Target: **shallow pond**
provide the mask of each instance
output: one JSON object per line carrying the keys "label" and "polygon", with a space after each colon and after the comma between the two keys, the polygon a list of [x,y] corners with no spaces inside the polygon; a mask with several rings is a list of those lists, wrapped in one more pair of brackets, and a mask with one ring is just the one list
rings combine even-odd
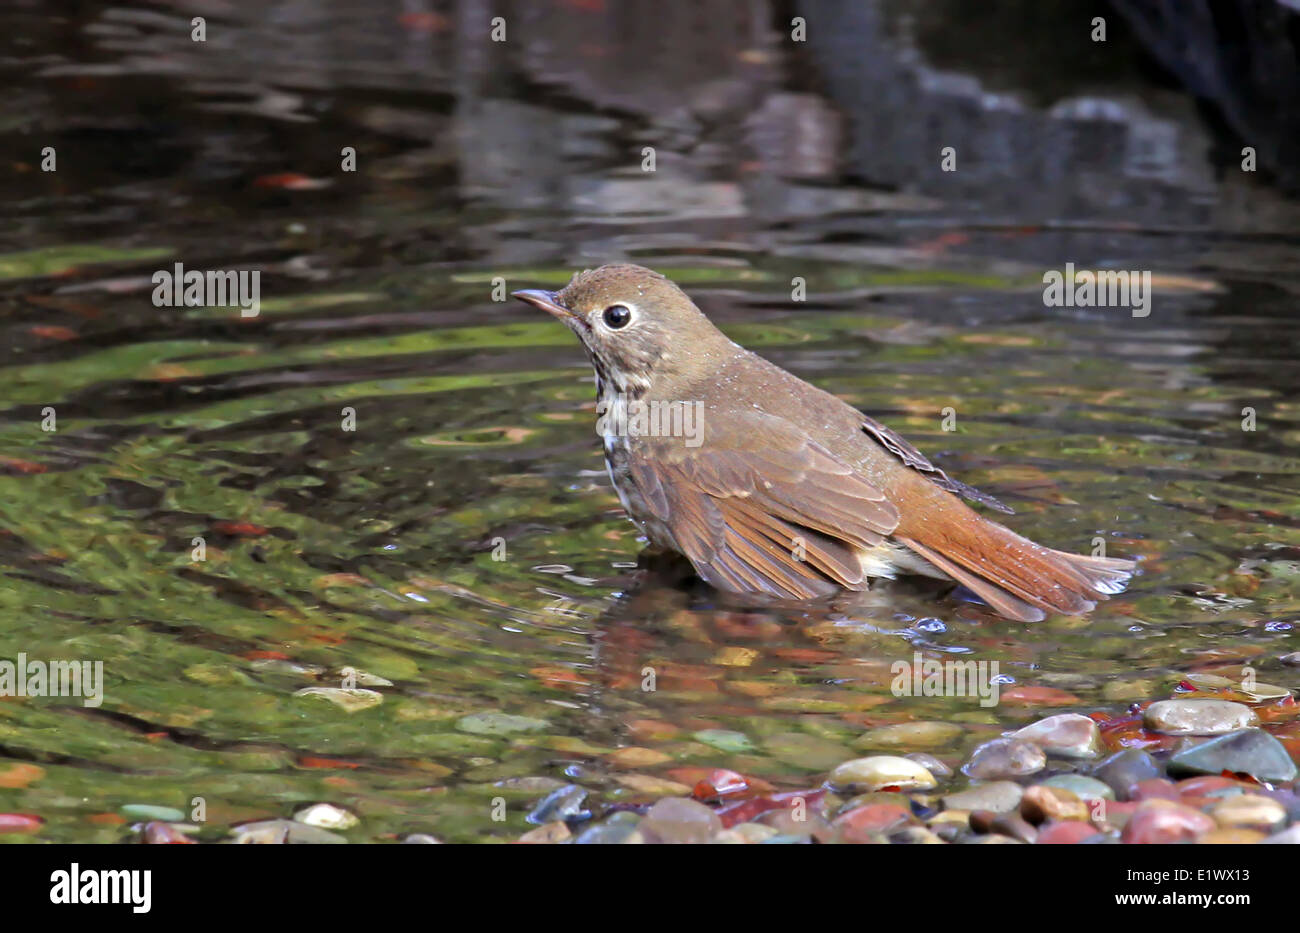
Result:
{"label": "shallow pond", "polygon": [[[643,45],[591,5],[575,3],[519,24],[525,55],[504,73],[492,48],[447,63],[436,51],[469,26],[450,11],[410,14],[381,3],[353,45],[313,45],[304,24],[293,63],[273,85],[250,84],[234,64],[197,63],[159,12],[93,6],[75,23],[6,12],[32,39],[6,51],[23,76],[1,111],[6,159],[27,169],[3,183],[10,226],[0,242],[0,658],[102,660],[104,699],[0,698],[0,811],[39,815],[41,830],[0,840],[123,840],[136,803],[206,811],[204,838],[323,799],[356,811],[355,842],[428,832],[450,841],[513,840],[550,781],[575,779],[614,801],[651,800],[621,779],[632,773],[688,783],[694,767],[725,766],[792,789],[817,784],[831,766],[876,747],[871,729],[916,719],[960,725],[930,752],[955,765],[978,743],[1056,708],[1119,713],[1202,671],[1296,687],[1296,669],[1281,665],[1300,619],[1300,341],[1295,340],[1296,208],[1264,183],[1202,164],[1209,132],[1179,90],[1125,72],[1122,88],[1053,88],[1054,101],[993,106],[1016,76],[973,74],[979,94],[918,62],[882,4],[862,4],[882,20],[849,24],[878,52],[872,74],[823,73],[773,39],[763,21],[713,34],[716,62],[684,49],[655,93],[600,78]],[[880,589],[850,609],[752,610],[636,562],[642,546],[602,472],[589,368],[568,331],[493,289],[559,286],[577,269],[626,258],[674,277],[730,336],[900,430],[946,470],[1014,506],[1011,527],[1052,547],[1142,557],[1142,576],[1087,617],[1012,624],[959,597],[904,583]],[[1044,307],[1042,273],[1065,263],[1151,270],[1152,309]],[[150,276],[178,261],[190,268],[262,270],[262,310],[155,307]],[[998,662],[1003,701],[894,695],[891,666],[915,656]],[[947,188],[937,151],[979,133],[978,154]],[[340,687],[349,669],[371,706],[351,712],[305,689]],[[554,40],[584,27],[591,41],[568,73],[555,64]],[[234,19],[217,46],[245,50],[270,27]],[[954,116],[906,131],[908,114],[930,106]],[[891,94],[845,96],[845,85],[887,79]],[[57,173],[39,172],[41,133],[60,153]],[[361,153],[356,175],[337,171],[341,146]],[[1087,92],[1126,103],[1069,108]],[[655,173],[640,172],[643,146],[658,147]],[[168,82],[150,69],[171,54]]]}

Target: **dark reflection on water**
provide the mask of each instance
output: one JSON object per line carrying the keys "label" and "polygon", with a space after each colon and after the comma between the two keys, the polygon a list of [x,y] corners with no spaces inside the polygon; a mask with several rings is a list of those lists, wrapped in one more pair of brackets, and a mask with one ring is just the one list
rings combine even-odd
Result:
{"label": "dark reflection on water", "polygon": [[[583,765],[584,783],[634,801],[617,777],[719,763],[795,787],[860,751],[868,728],[917,718],[960,723],[964,737],[934,752],[949,760],[1043,707],[891,695],[890,664],[916,652],[997,661],[1015,685],[1054,688],[1085,712],[1165,695],[1184,671],[1258,669],[1261,680],[1295,685],[1280,662],[1300,611],[1300,423],[1295,390],[1295,206],[1231,155],[1243,144],[1208,119],[1116,15],[1104,49],[1090,42],[1080,8],[971,19],[957,3],[696,4],[333,3],[81,5],[67,18],[30,3],[0,13],[0,66],[13,85],[0,110],[0,195],[10,222],[0,234],[0,401],[0,657],[103,659],[105,704],[19,698],[0,700],[0,750],[43,771],[0,780],[0,808],[45,817],[42,839],[121,839],[120,805],[207,800],[210,836],[241,819],[288,815],[299,801],[332,799],[362,814],[356,840],[429,830],[454,840],[515,836],[535,791],[497,783]],[[1014,528],[1057,547],[1144,556],[1145,576],[1090,617],[1025,626],[998,620],[978,605],[907,583],[882,588],[855,605],[758,612],[636,561],[641,547],[607,484],[592,426],[592,379],[570,335],[522,306],[492,300],[496,276],[510,288],[563,283],[574,269],[625,257],[678,279],[734,338],[901,429],[946,469],[1015,506]],[[1041,274],[1066,263],[1153,271],[1153,313],[1043,307]],[[155,308],[150,275],[180,260],[188,268],[261,269],[263,311]],[[337,685],[348,666],[387,680],[382,705],[351,714],[296,690]],[[462,716],[506,712],[541,721],[502,735],[467,732]],[[1284,180],[1283,151],[1260,138],[1261,167]],[[777,28],[804,15],[810,40],[796,48]],[[493,15],[507,17],[508,42],[484,42]],[[209,16],[207,44],[189,40],[190,16]],[[488,800],[510,798],[511,820],[490,822]],[[1026,62],[1008,37],[1010,21],[1025,23]],[[359,171],[339,172],[342,147],[356,148]],[[39,171],[45,145],[56,148],[58,172]],[[793,277],[807,280],[808,301],[789,301]],[[939,150],[952,145],[959,170],[942,172]],[[656,172],[641,172],[644,147],[655,147]]]}

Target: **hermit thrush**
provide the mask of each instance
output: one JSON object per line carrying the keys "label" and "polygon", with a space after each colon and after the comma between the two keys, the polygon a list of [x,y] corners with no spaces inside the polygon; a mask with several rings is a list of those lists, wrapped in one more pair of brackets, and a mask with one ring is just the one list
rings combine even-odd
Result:
{"label": "hermit thrush", "polygon": [[1077,615],[1125,586],[1134,568],[1127,560],[1072,554],[1045,548],[980,515],[963,498],[1010,513],[1000,502],[949,477],[894,431],[726,338],[672,281],[646,268],[619,264],[580,273],[561,291],[520,290],[513,296],[554,314],[579,336],[595,369],[607,464],[621,503],[653,544],[685,554],[703,580],[724,590],[789,599],[809,599],[842,590],[866,590],[870,578],[920,573],[962,583],[1006,618],[1039,621],[1049,612]]}

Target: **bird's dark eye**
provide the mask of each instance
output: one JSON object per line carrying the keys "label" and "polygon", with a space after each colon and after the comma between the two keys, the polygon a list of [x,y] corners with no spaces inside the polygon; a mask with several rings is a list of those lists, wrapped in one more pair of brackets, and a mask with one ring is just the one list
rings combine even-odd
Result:
{"label": "bird's dark eye", "polygon": [[632,313],[630,309],[623,305],[616,304],[605,309],[603,313],[603,321],[610,329],[619,329],[627,325],[630,321],[632,317]]}

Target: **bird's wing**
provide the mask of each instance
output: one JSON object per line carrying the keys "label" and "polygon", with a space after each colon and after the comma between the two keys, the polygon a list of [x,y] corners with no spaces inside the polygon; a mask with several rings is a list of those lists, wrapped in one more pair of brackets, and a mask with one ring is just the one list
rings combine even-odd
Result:
{"label": "bird's wing", "polygon": [[736,416],[725,444],[707,436],[701,447],[688,448],[680,438],[638,438],[629,447],[628,467],[648,508],[672,533],[679,547],[707,581],[727,589],[803,599],[831,592],[837,587],[862,588],[866,581],[856,550],[874,547],[896,528],[900,516],[883,492],[792,424],[780,418],[755,412]]}
{"label": "bird's wing", "polygon": [[863,430],[906,465],[924,474],[935,484],[948,491],[974,502],[982,504],[1007,514],[1014,514],[1014,510],[990,495],[949,477],[943,470],[935,466],[913,445],[891,429],[866,415],[861,415],[863,422]]}

